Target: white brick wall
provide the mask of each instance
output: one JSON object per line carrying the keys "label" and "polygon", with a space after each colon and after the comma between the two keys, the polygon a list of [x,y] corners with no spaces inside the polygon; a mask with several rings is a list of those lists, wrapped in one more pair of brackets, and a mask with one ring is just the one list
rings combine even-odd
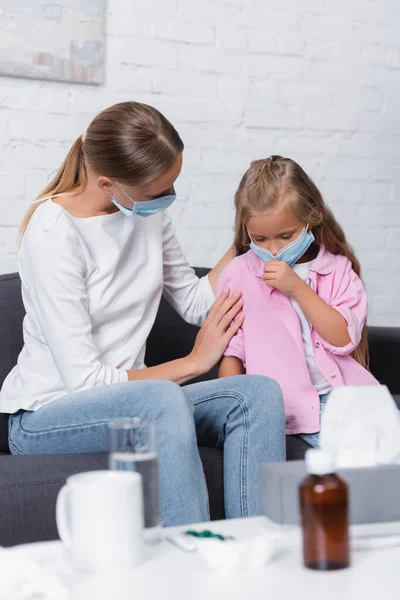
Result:
{"label": "white brick wall", "polygon": [[130,99],[148,102],[162,110],[176,125],[186,144],[184,171],[177,186],[180,196],[173,209],[179,237],[192,264],[212,266],[232,241],[233,194],[241,176],[251,160],[277,152],[295,158],[314,177],[354,245],[361,260],[370,299],[370,321],[377,324],[400,325],[400,151],[400,56],[398,42],[399,0],[216,0],[108,0],[106,85],[94,87],[0,77],[0,273],[16,269],[15,238],[18,225],[27,206],[39,192],[72,143],[98,111],[115,102]]}

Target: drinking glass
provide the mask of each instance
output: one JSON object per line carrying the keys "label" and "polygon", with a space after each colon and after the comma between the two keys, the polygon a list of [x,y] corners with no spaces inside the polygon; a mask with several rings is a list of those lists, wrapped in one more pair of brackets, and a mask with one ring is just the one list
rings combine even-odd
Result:
{"label": "drinking glass", "polygon": [[149,543],[156,543],[161,540],[158,461],[157,442],[157,426],[155,421],[144,421],[139,418],[114,420],[108,423],[109,435],[109,469],[120,471],[134,471],[142,475],[145,534],[145,540]]}

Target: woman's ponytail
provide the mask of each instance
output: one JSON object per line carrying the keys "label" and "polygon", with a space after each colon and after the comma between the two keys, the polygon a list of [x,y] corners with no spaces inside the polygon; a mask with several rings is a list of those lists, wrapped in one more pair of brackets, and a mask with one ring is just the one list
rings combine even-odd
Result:
{"label": "woman's ponytail", "polygon": [[87,177],[83,149],[83,136],[79,136],[71,148],[61,166],[55,176],[29,208],[24,218],[19,231],[19,240],[21,241],[31,218],[37,207],[51,197],[59,196],[59,195],[70,192],[76,188],[79,188],[85,185]]}

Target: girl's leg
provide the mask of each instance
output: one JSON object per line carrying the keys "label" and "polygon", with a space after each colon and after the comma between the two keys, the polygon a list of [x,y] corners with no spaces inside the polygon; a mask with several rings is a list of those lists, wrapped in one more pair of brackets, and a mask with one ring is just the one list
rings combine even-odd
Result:
{"label": "girl's leg", "polygon": [[163,525],[174,525],[208,520],[208,498],[206,484],[198,451],[192,406],[179,386],[169,381],[139,381],[106,386],[70,395],[52,402],[34,412],[20,411],[10,417],[9,432],[10,447],[13,454],[92,453],[108,452],[108,439],[107,422],[114,419],[137,416],[143,419],[157,419],[158,430],[161,507]]}
{"label": "girl's leg", "polygon": [[200,443],[224,448],[224,473],[225,509],[227,518],[254,516],[262,514],[261,475],[261,464],[268,462],[284,461],[286,457],[285,438],[285,418],[281,390],[276,382],[263,376],[241,375],[187,386],[183,388],[187,396],[195,405],[195,419],[198,438]]}

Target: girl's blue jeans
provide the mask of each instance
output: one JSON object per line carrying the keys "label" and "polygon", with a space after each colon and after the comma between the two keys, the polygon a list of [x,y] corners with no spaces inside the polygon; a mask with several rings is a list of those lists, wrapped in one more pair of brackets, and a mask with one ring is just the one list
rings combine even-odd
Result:
{"label": "girl's blue jeans", "polygon": [[[319,448],[319,437],[320,433],[318,432],[310,434],[298,434],[298,437],[302,439],[308,443],[308,444],[314,448]],[[329,392],[328,394],[324,394],[320,396],[320,421],[325,407],[329,396]]]}

